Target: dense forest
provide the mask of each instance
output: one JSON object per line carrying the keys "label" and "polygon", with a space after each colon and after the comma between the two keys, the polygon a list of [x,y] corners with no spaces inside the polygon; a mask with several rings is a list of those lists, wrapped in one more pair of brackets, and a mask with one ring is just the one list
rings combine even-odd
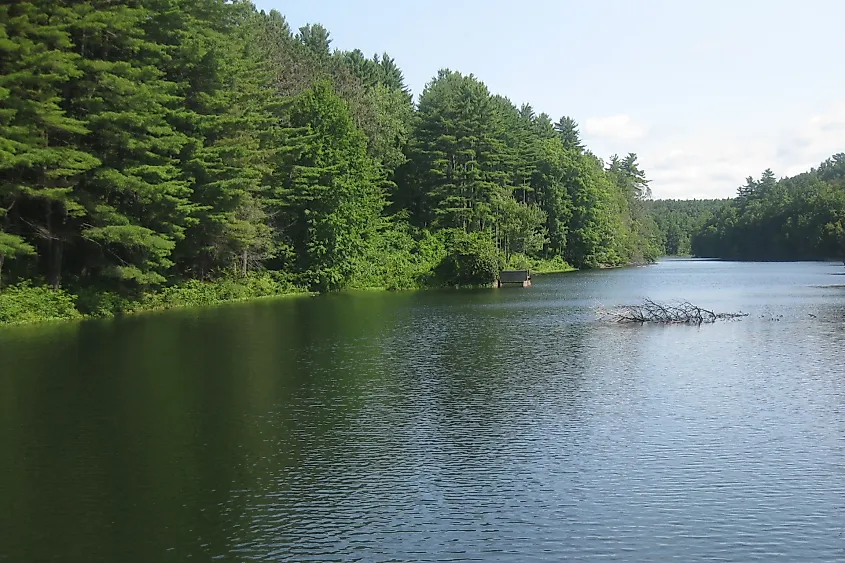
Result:
{"label": "dense forest", "polygon": [[657,226],[659,234],[659,242],[662,254],[670,256],[692,256],[692,240],[702,229],[709,220],[724,207],[730,204],[730,199],[722,200],[654,200],[647,202],[647,209],[652,216]]}
{"label": "dense forest", "polygon": [[329,31],[316,23],[293,30],[279,12],[263,13],[246,1],[202,0],[69,1],[6,1],[0,8],[0,282],[8,311],[12,300],[20,310],[28,291],[60,308],[72,302],[85,314],[111,314],[145,301],[164,305],[182,290],[223,298],[280,293],[301,289],[323,291],[370,287],[392,288],[489,283],[501,267],[580,268],[653,261],[660,251],[660,234],[645,205],[651,191],[635,154],[603,160],[585,148],[573,118],[557,119],[493,93],[474,75],[441,69],[415,99],[391,56],[333,49]]}
{"label": "dense forest", "polygon": [[707,215],[691,239],[691,252],[697,256],[745,260],[800,260],[841,258],[845,253],[845,152],[833,156],[809,171],[792,177],[778,179],[770,169],[764,171],[758,181],[750,176],[738,190],[736,198],[726,205],[717,208]]}
{"label": "dense forest", "polygon": [[658,241],[663,254],[739,260],[807,260],[845,258],[845,152],[833,156],[809,171],[792,177],[778,179],[771,169],[764,170],[759,180],[749,177],[733,199],[715,200],[657,200],[645,202],[646,207],[656,224],[659,234]]}

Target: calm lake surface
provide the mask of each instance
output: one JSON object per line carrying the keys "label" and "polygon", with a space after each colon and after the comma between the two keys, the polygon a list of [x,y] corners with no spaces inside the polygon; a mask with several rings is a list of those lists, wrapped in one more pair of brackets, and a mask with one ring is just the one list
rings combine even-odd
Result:
{"label": "calm lake surface", "polygon": [[[0,330],[0,562],[329,561],[771,561],[798,562],[845,561],[845,289],[841,263],[750,264],[669,260],[650,267],[539,277],[532,289],[359,294],[280,300],[140,316],[121,320]],[[720,312],[748,311],[748,318],[698,327],[624,327],[596,321],[595,308],[643,299],[685,299]]]}

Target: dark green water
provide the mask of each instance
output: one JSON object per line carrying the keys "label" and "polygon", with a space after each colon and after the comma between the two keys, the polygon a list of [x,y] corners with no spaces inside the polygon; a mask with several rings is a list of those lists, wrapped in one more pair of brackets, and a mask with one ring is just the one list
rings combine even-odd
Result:
{"label": "dark green water", "polygon": [[[845,289],[824,287],[845,282],[841,264],[755,264],[667,261],[652,267],[543,277],[530,289],[349,295],[286,300],[150,315],[121,320],[0,330],[0,562],[327,561],[576,561],[845,561]],[[596,322],[593,307],[641,299],[686,299],[720,311],[749,311],[748,319],[699,327],[623,327]]]}

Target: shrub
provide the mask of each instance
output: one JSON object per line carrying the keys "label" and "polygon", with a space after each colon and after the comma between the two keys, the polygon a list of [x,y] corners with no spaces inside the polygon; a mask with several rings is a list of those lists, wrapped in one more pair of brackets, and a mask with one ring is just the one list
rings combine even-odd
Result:
{"label": "shrub", "polygon": [[206,306],[231,301],[301,292],[303,290],[295,285],[292,280],[282,275],[275,275],[268,273],[261,273],[242,278],[229,277],[211,281],[190,280],[180,285],[161,288],[157,291],[144,294],[141,300],[131,305],[132,311],[169,309],[176,308]]}
{"label": "shrub", "polygon": [[53,290],[48,287],[33,287],[26,283],[8,287],[0,291],[0,324],[22,324],[56,320],[67,320],[88,317],[106,318],[143,311],[214,305],[223,302],[304,292],[303,288],[296,284],[290,275],[272,272],[267,272],[242,278],[223,278],[213,281],[190,280],[181,285],[164,287],[156,291],[130,296],[92,289],[82,289],[78,297],[63,290]]}
{"label": "shrub", "polygon": [[575,270],[575,268],[564,260],[561,256],[555,256],[555,258],[539,260],[532,269],[535,272],[539,274],[545,273],[566,272]]}
{"label": "shrub", "polygon": [[515,253],[511,255],[506,262],[505,269],[512,270],[530,270],[535,271],[536,269],[537,261],[530,258],[524,254]]}
{"label": "shrub", "polygon": [[506,268],[512,270],[529,270],[534,274],[554,273],[571,271],[575,269],[569,264],[559,255],[552,258],[534,258],[521,254],[512,254],[507,262]]}
{"label": "shrub", "polygon": [[441,284],[452,286],[470,286],[489,285],[496,279],[503,266],[502,257],[488,233],[484,232],[466,233],[460,230],[446,231],[446,255],[435,270],[436,277]]}
{"label": "shrub", "polygon": [[61,289],[55,290],[46,286],[32,286],[27,282],[7,287],[0,291],[0,324],[22,324],[58,320],[67,320],[76,319],[82,316],[75,306],[76,296],[68,293]]}
{"label": "shrub", "polygon": [[78,310],[84,315],[97,318],[108,318],[132,312],[134,305],[134,300],[116,293],[105,291],[99,291],[92,289],[81,289],[76,304]]}
{"label": "shrub", "polygon": [[394,228],[378,234],[370,243],[364,256],[355,263],[355,273],[349,286],[358,289],[382,288],[389,290],[415,289],[427,285],[432,271],[442,260],[446,253],[443,239],[426,232],[417,231],[406,224],[397,224]]}

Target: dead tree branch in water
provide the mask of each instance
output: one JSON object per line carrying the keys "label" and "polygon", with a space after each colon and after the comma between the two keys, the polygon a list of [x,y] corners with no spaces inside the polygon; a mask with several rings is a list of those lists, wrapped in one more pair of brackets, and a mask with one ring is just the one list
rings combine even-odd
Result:
{"label": "dead tree branch in water", "polygon": [[642,324],[650,323],[659,324],[686,324],[699,325],[714,322],[721,319],[733,319],[749,315],[742,313],[716,313],[685,301],[674,304],[669,304],[657,302],[647,298],[640,304],[619,307],[601,315],[606,319],[619,323]]}

